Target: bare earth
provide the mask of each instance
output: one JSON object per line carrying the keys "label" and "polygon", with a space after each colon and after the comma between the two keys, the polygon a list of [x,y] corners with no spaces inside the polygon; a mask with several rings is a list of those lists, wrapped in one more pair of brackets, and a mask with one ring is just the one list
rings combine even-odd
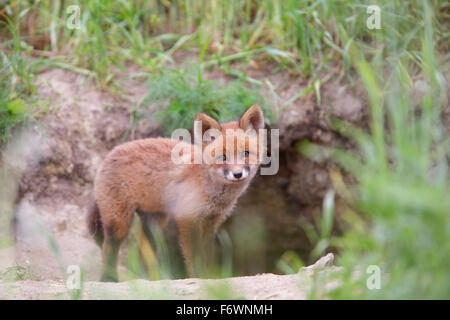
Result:
{"label": "bare earth", "polygon": [[[82,299],[218,299],[222,298],[231,299],[247,299],[251,300],[270,299],[306,299],[310,286],[310,280],[308,276],[294,275],[284,275],[262,274],[257,276],[241,277],[217,280],[190,279],[150,281],[140,279],[117,283],[105,283],[90,281],[83,283]],[[39,281],[26,280],[18,282],[10,283],[0,280],[0,299],[71,299],[71,292],[62,280],[51,280]],[[226,290],[226,296],[218,295],[217,290]]]}

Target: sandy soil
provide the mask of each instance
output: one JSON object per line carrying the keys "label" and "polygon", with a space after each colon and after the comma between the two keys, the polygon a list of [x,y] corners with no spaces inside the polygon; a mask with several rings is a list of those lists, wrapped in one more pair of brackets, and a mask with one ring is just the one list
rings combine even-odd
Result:
{"label": "sandy soil", "polygon": [[[307,299],[312,281],[311,276],[301,273],[294,275],[284,275],[264,274],[253,276],[215,280],[195,279],[149,281],[140,279],[117,283],[104,283],[92,281],[84,282],[81,299],[205,299],[237,299],[260,300],[287,299]],[[39,281],[25,280],[18,282],[10,282],[0,281],[0,299],[69,299],[73,298],[73,292],[66,287],[64,281],[52,280]]]}

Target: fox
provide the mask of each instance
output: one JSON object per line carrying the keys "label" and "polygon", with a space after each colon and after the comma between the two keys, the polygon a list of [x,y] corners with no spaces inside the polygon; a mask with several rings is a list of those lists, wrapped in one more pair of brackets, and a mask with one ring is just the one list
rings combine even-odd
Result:
{"label": "fox", "polygon": [[[220,123],[212,117],[204,113],[198,113],[195,117],[195,123],[201,124],[201,142],[195,143],[160,137],[130,141],[117,146],[107,155],[97,172],[94,182],[93,198],[88,210],[88,230],[102,250],[102,271],[101,282],[118,282],[117,268],[120,245],[127,236],[135,213],[141,219],[143,226],[151,219],[157,222],[163,230],[173,221],[178,233],[178,243],[187,272],[191,277],[197,274],[195,260],[200,256],[199,266],[207,262],[201,261],[211,256],[212,244],[219,228],[230,215],[240,195],[245,191],[256,174],[261,163],[261,154],[260,138],[257,132],[265,127],[263,111],[259,105],[255,104],[249,108],[235,121]],[[174,161],[174,155],[181,145],[179,155],[182,161]],[[200,161],[195,161],[195,153],[200,154]]]}

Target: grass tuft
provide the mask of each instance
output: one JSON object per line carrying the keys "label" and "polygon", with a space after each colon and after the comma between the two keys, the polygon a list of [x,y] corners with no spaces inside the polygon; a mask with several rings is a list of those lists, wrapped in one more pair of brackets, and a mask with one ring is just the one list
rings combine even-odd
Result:
{"label": "grass tuft", "polygon": [[33,272],[29,266],[25,266],[15,265],[17,266],[12,266],[7,268],[4,272],[0,273],[0,280],[15,281],[22,280],[26,280],[41,281],[40,277],[39,277]]}
{"label": "grass tuft", "polygon": [[236,120],[247,108],[256,103],[260,104],[264,111],[266,120],[271,118],[271,110],[258,92],[255,87],[248,87],[238,81],[225,84],[221,84],[216,81],[203,79],[196,74],[188,71],[184,72],[176,70],[169,70],[151,77],[148,83],[149,92],[146,98],[143,102],[141,106],[147,106],[151,103],[167,104],[167,107],[160,111],[157,116],[161,119],[164,133],[169,136],[174,129],[181,128],[185,128],[190,129],[197,113],[203,112],[208,114],[223,122],[228,121]]}

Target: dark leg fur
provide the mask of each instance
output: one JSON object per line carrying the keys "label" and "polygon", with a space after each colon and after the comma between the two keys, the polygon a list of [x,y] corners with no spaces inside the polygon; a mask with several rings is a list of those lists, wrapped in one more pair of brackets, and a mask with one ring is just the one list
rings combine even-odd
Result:
{"label": "dark leg fur", "polygon": [[121,242],[121,239],[116,239],[112,231],[110,230],[106,230],[105,235],[106,235],[104,240],[102,253],[103,255],[103,271],[101,279],[102,282],[118,282],[117,265],[118,254]]}
{"label": "dark leg fur", "polygon": [[177,220],[180,237],[180,242],[188,271],[190,277],[215,277],[215,273],[217,268],[215,246],[215,226],[217,222],[215,218],[210,216],[200,220],[189,218],[182,218]]}
{"label": "dark leg fur", "polygon": [[163,213],[150,213],[139,211],[137,211],[141,220],[145,236],[153,249],[157,258],[160,269],[164,267],[164,273],[172,279],[186,278],[187,273],[183,257],[180,246],[178,230],[174,220],[170,220],[163,231],[164,240],[167,247],[167,251],[161,252],[154,235],[151,229],[153,224],[159,224],[155,217]]}

